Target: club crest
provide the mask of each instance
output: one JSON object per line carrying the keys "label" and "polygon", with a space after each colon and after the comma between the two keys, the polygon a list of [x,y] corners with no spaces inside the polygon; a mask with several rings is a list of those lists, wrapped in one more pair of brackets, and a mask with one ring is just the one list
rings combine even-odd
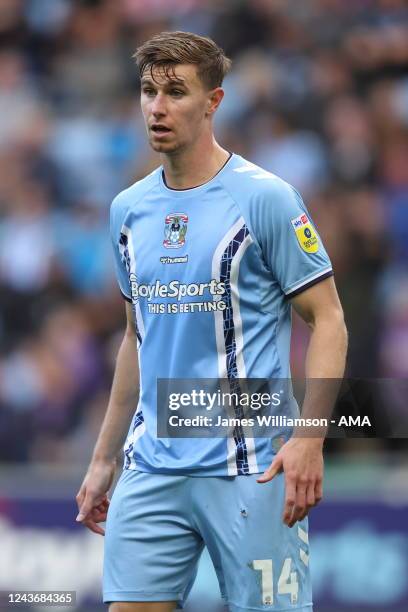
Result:
{"label": "club crest", "polygon": [[163,244],[165,248],[181,248],[185,243],[185,237],[187,230],[188,216],[184,213],[169,213],[165,219],[164,237]]}

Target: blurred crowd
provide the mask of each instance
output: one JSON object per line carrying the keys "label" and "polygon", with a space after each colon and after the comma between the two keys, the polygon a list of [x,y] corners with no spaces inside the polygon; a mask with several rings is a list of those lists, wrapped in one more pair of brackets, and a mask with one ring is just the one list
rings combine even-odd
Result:
{"label": "blurred crowd", "polygon": [[[0,0],[0,461],[81,462],[88,460],[106,407],[115,359],[124,327],[124,304],[115,282],[108,228],[109,203],[118,192],[158,165],[158,158],[147,147],[140,109],[138,73],[131,57],[137,46],[157,31],[182,29],[212,36],[233,60],[233,69],[225,81],[226,96],[216,119],[216,134],[221,144],[288,180],[301,192],[330,252],[350,334],[348,373],[354,377],[408,377],[408,8],[405,0],[307,0],[75,0]],[[293,340],[293,372],[302,374],[306,329],[297,323]]]}

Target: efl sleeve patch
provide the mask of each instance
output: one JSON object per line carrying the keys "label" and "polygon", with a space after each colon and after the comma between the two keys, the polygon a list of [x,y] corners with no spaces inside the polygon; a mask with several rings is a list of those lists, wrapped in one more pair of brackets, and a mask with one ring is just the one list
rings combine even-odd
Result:
{"label": "efl sleeve patch", "polygon": [[305,213],[293,219],[291,219],[291,223],[296,235],[298,241],[303,251],[310,253],[315,253],[318,251],[319,247],[318,239],[315,231],[307,215]]}

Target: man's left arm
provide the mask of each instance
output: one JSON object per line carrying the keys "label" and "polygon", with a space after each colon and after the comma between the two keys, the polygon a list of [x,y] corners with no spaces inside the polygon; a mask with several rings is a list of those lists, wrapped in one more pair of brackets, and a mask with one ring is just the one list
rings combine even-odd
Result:
{"label": "man's left arm", "polygon": [[[347,334],[342,309],[333,278],[331,276],[292,298],[292,305],[311,330],[311,334],[307,351],[305,368],[306,380],[306,391],[302,411],[302,418],[315,418],[331,411],[336,394],[336,381],[340,382],[344,374],[347,345]],[[283,520],[290,528],[307,515],[311,507],[315,506],[322,498],[323,468],[323,453],[324,431],[317,437],[309,437],[299,428],[294,431],[292,438],[280,449],[271,465],[258,480],[259,483],[267,483],[279,472],[284,471],[286,489]]]}

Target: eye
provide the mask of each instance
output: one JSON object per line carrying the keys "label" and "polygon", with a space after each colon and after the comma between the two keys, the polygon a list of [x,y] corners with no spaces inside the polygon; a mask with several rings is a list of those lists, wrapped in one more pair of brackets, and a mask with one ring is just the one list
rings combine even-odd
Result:
{"label": "eye", "polygon": [[143,91],[144,94],[150,97],[155,95],[155,90],[153,88],[149,87],[143,87],[142,91]]}
{"label": "eye", "polygon": [[184,91],[178,90],[179,89],[174,89],[170,91],[170,95],[172,95],[174,97],[180,97],[184,95]]}

